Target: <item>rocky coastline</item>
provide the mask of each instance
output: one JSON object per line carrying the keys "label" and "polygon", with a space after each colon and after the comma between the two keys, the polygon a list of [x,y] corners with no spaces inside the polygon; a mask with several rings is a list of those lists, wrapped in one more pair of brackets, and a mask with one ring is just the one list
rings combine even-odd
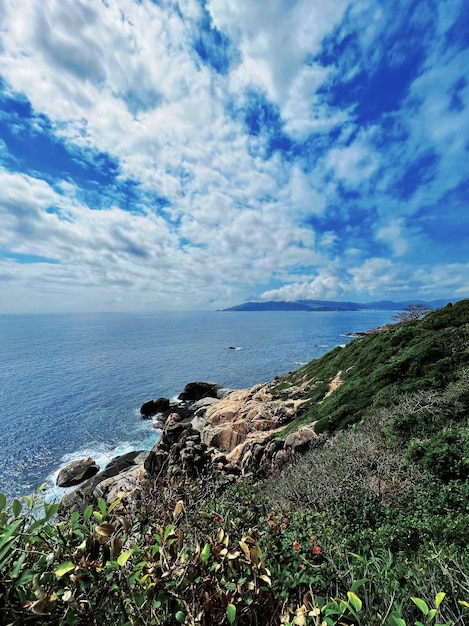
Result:
{"label": "rocky coastline", "polygon": [[294,419],[307,391],[302,388],[289,389],[288,394],[277,392],[278,380],[246,389],[232,390],[215,383],[202,381],[188,383],[178,397],[178,402],[172,403],[166,398],[146,401],[139,410],[143,419],[156,418],[155,426],[161,428],[161,435],[151,451],[136,451],[115,458],[100,472],[92,459],[84,459],[62,469],[58,477],[67,478],[69,486],[77,485],[75,489],[63,497],[60,508],[64,514],[84,508],[102,498],[109,504],[117,500],[130,505],[143,481],[151,478],[166,481],[178,476],[194,478],[206,472],[219,472],[221,480],[228,483],[242,476],[259,479],[279,470],[296,454],[324,443],[324,436],[316,434],[312,426],[305,426],[284,437],[277,437]]}

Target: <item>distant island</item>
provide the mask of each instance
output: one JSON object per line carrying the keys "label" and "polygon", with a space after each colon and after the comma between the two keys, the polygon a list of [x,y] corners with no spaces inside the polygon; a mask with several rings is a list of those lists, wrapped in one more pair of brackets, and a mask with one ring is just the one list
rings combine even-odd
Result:
{"label": "distant island", "polygon": [[413,300],[397,302],[386,300],[364,303],[322,300],[304,299],[305,300],[287,301],[268,301],[264,302],[252,301],[224,309],[221,311],[314,311],[318,312],[323,311],[351,311],[374,310],[401,310],[410,305],[423,304],[432,308],[439,308],[453,301],[448,299],[440,299],[427,302],[420,300]]}

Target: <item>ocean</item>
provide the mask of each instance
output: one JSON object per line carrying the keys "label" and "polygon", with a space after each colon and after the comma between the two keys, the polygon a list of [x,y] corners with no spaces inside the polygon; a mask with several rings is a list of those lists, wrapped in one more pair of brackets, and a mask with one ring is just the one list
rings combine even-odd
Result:
{"label": "ocean", "polygon": [[92,457],[103,467],[113,456],[137,449],[151,449],[160,434],[151,420],[142,420],[138,411],[145,401],[159,397],[176,398],[188,382],[200,380],[213,381],[230,388],[243,388],[272,380],[277,375],[286,374],[335,347],[351,340],[347,333],[369,329],[391,321],[393,311],[331,312],[213,312],[162,312],[138,314],[0,315],[0,490],[10,498],[31,494],[45,482],[44,494],[49,499],[59,499],[64,491],[55,487],[55,479],[60,468],[74,459]]}

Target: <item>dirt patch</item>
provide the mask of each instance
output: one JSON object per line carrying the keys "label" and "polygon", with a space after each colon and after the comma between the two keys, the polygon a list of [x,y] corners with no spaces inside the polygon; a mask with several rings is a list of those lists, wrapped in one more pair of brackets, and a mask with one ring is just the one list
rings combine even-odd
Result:
{"label": "dirt patch", "polygon": [[341,386],[344,382],[341,377],[342,373],[342,370],[339,370],[339,371],[329,384],[329,388],[322,400],[318,402],[318,404],[322,404],[326,398],[328,398],[335,390]]}

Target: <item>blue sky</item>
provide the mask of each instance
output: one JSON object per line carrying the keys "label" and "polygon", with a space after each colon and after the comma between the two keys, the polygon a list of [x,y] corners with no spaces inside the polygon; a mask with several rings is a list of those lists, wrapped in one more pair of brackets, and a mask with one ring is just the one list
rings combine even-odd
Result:
{"label": "blue sky", "polygon": [[340,299],[359,301],[469,297],[469,2],[465,0],[335,0],[331,2],[264,0],[0,0],[0,312],[129,311],[224,308],[248,300]]}

